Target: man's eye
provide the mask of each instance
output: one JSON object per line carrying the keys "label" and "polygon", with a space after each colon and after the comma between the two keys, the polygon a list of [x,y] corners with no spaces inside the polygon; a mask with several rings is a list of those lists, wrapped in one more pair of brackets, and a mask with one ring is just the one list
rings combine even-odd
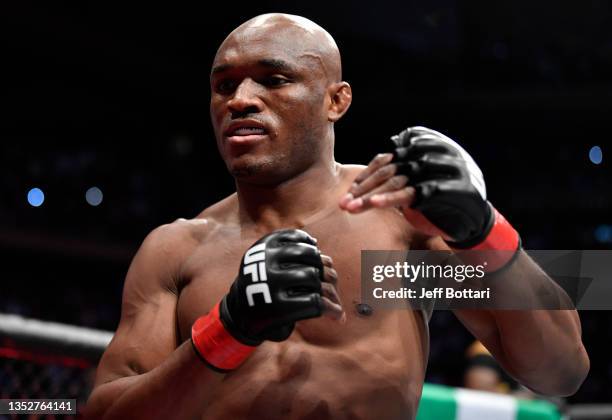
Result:
{"label": "man's eye", "polygon": [[263,83],[268,86],[273,86],[271,87],[279,86],[283,85],[289,82],[289,80],[283,77],[277,76],[272,76],[264,79]]}
{"label": "man's eye", "polygon": [[233,91],[235,89],[235,85],[234,81],[230,80],[225,80],[218,82],[216,85],[216,89],[218,92],[225,93]]}

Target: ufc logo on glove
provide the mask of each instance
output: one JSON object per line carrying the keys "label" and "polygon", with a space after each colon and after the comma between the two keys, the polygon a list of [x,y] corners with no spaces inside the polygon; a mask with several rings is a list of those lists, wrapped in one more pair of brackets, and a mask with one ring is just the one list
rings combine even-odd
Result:
{"label": "ufc logo on glove", "polygon": [[263,282],[267,281],[265,261],[265,242],[252,247],[245,253],[244,262],[243,275],[251,275],[251,281],[255,284],[248,285],[245,290],[249,306],[255,306],[253,295],[258,294],[263,294],[265,303],[269,305],[272,301],[268,285],[259,281]]}

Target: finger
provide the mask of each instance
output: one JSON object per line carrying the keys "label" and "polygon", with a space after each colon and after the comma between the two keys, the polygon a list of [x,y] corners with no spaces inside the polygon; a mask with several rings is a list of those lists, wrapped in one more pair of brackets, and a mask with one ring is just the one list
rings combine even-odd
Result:
{"label": "finger", "polygon": [[[354,180],[351,188],[352,188],[359,184],[364,180],[370,176],[376,171],[383,166],[389,163],[393,158],[393,154],[389,153],[385,153],[383,154],[379,154],[375,157],[372,160],[368,165]],[[341,208],[344,208],[345,204],[353,199],[353,195],[350,191],[340,200],[339,204]]]}
{"label": "finger", "polygon": [[342,305],[341,299],[337,290],[334,286],[333,284],[323,282],[321,285],[321,290],[322,290],[321,294],[331,300],[331,301],[340,305]]}
{"label": "finger", "polygon": [[388,164],[379,168],[360,183],[353,183],[348,193],[352,194],[353,198],[357,198],[367,193],[385,182],[396,174],[397,168],[396,164]]}
{"label": "finger", "polygon": [[352,213],[356,213],[364,211],[374,207],[371,202],[372,197],[389,193],[401,190],[408,184],[408,177],[404,175],[398,175],[389,179],[383,184],[361,197],[351,201],[347,204],[346,209]]}
{"label": "finger", "polygon": [[346,322],[346,314],[341,305],[333,302],[326,297],[321,297],[322,311],[322,315],[333,320],[338,321],[342,323]]}
{"label": "finger", "polygon": [[305,294],[309,294],[314,292],[321,293],[322,275],[320,269],[313,266],[307,266],[297,263],[281,263],[278,267],[279,272],[283,274],[285,278],[279,288],[289,296],[296,296]]}
{"label": "finger", "polygon": [[373,158],[369,163],[367,167],[355,178],[354,183],[360,183],[381,167],[387,164],[391,161],[393,157],[393,153],[380,153]]}
{"label": "finger", "polygon": [[326,282],[335,286],[336,285],[338,280],[338,276],[336,271],[334,268],[325,266],[327,267],[324,267],[324,271],[323,282]]}
{"label": "finger", "polygon": [[283,247],[276,250],[277,260],[278,262],[283,264],[306,265],[315,267],[318,266],[321,260],[319,251],[317,247],[304,243],[298,243],[294,244],[285,244]]}
{"label": "finger", "polygon": [[411,138],[414,134],[414,130],[420,127],[409,127],[396,135],[392,136],[391,140],[396,147],[406,147],[410,145]]}
{"label": "finger", "polygon": [[395,207],[399,206],[409,208],[414,201],[416,192],[414,187],[407,187],[399,190],[373,195],[369,200],[369,204],[373,207],[378,208],[391,207]]}
{"label": "finger", "polygon": [[330,256],[323,254],[320,255],[323,266],[328,267],[333,267],[333,260]]}
{"label": "finger", "polygon": [[445,179],[458,178],[461,174],[461,168],[463,165],[460,158],[436,153],[430,153],[420,158],[418,162],[418,172],[413,174],[410,179],[412,184],[417,184],[426,180]]}
{"label": "finger", "polygon": [[413,138],[410,147],[404,148],[398,148],[397,155],[404,160],[416,160],[426,154],[432,153],[441,154],[452,156],[458,156],[459,154],[452,146],[446,143],[439,138],[431,135],[424,135]]}

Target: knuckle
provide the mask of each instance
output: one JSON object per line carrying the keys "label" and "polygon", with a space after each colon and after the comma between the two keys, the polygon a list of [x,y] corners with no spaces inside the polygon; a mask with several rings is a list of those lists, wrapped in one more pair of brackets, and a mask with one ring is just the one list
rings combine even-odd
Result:
{"label": "knuckle", "polygon": [[322,293],[326,295],[333,293],[333,287],[331,284],[327,283],[324,283],[320,286],[322,286]]}
{"label": "knuckle", "polygon": [[396,170],[396,166],[394,165],[385,165],[382,169],[381,167],[381,172],[386,176],[394,175]]}
{"label": "knuckle", "polygon": [[362,193],[364,189],[363,184],[359,184],[359,185],[352,188],[351,192],[353,196],[354,199],[359,197]]}
{"label": "knuckle", "polygon": [[403,175],[398,175],[400,176],[394,176],[394,177],[390,179],[390,183],[393,188],[397,189],[401,188],[405,186],[407,182],[407,177]]}
{"label": "knuckle", "polygon": [[388,177],[393,174],[395,170],[394,165],[387,165],[380,168],[375,172],[374,176],[378,179],[384,178]]}
{"label": "knuckle", "polygon": [[332,269],[328,269],[325,273],[327,279],[333,281],[331,282],[335,282],[337,279],[337,273]]}

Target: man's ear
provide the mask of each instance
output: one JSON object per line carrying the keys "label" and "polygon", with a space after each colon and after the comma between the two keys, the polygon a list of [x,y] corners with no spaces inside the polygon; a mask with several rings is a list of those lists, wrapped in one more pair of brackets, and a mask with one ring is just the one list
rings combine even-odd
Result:
{"label": "man's ear", "polygon": [[342,81],[330,85],[328,89],[328,93],[331,100],[328,112],[328,120],[331,122],[336,122],[346,113],[352,101],[352,90],[349,83]]}

